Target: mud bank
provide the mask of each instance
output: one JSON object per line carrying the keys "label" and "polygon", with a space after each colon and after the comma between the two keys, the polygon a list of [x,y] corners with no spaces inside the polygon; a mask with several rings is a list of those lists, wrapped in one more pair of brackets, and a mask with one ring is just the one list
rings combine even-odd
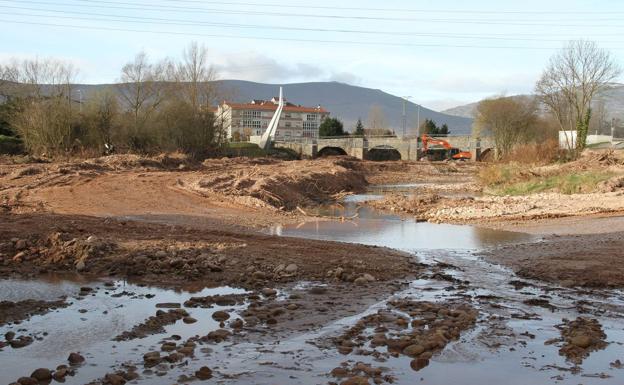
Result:
{"label": "mud bank", "polygon": [[568,286],[579,286],[595,288],[614,287],[624,287],[624,267],[621,262],[624,257],[624,232],[615,233],[591,234],[547,237],[542,242],[504,246],[487,252],[482,255],[490,261],[511,267],[520,277],[542,280]]}
{"label": "mud bank", "polygon": [[0,277],[26,277],[53,272],[78,272],[84,275],[119,277],[167,285],[197,282],[206,286],[232,285],[242,287],[257,287],[269,284],[273,285],[301,280],[333,280],[336,271],[341,270],[340,279],[350,283],[367,273],[379,282],[409,277],[416,270],[406,254],[384,248],[291,238],[278,238],[253,232],[237,233],[171,225],[163,225],[115,219],[44,214],[2,214],[0,222]]}

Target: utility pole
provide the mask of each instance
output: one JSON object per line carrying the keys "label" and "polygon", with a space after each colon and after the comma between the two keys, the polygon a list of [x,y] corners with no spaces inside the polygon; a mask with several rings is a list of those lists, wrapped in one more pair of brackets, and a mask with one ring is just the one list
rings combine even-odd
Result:
{"label": "utility pole", "polygon": [[420,137],[420,111],[421,107],[420,104],[417,104],[417,125],[416,134],[417,138]]}
{"label": "utility pole", "polygon": [[406,107],[407,101],[412,97],[410,96],[403,96],[403,101],[402,120],[403,138],[405,138],[407,134],[407,122]]}

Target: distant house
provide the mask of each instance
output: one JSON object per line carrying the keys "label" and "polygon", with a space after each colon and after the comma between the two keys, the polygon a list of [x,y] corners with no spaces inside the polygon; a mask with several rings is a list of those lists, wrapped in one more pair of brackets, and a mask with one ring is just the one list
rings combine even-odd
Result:
{"label": "distant house", "polygon": [[[218,118],[222,122],[229,138],[245,141],[251,136],[259,136],[263,134],[276,111],[279,103],[278,98],[274,98],[268,101],[262,100],[253,100],[248,103],[240,103],[224,102],[218,106],[216,114]],[[297,138],[318,138],[319,128],[322,121],[329,116],[329,112],[320,106],[314,107],[306,107],[286,102],[275,135],[275,140],[285,140]]]}

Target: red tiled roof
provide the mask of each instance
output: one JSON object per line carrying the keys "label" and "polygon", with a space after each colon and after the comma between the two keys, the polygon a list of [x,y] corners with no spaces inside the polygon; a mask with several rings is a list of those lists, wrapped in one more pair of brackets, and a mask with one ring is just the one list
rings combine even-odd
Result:
{"label": "red tiled roof", "polygon": [[[222,104],[230,106],[233,109],[259,110],[270,111],[276,111],[278,106],[275,104],[270,103],[262,104],[240,103],[233,103],[225,102]],[[310,107],[298,106],[291,106],[285,105],[283,111],[288,112],[328,113],[328,111],[323,108]]]}

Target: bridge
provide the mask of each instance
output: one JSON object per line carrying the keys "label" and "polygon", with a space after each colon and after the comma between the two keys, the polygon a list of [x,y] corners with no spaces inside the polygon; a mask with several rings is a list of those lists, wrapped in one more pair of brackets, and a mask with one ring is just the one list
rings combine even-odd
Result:
{"label": "bridge", "polygon": [[[285,148],[293,150],[303,158],[314,158],[327,155],[349,155],[361,159],[375,159],[387,157],[394,159],[409,160],[418,160],[422,154],[422,147],[416,138],[382,137],[334,137],[330,138],[306,138],[284,141],[274,141],[273,146],[279,148]],[[494,143],[492,137],[476,138],[469,136],[450,136],[435,138],[445,140],[452,146],[473,153],[472,160],[480,160],[483,155],[494,149]]]}

